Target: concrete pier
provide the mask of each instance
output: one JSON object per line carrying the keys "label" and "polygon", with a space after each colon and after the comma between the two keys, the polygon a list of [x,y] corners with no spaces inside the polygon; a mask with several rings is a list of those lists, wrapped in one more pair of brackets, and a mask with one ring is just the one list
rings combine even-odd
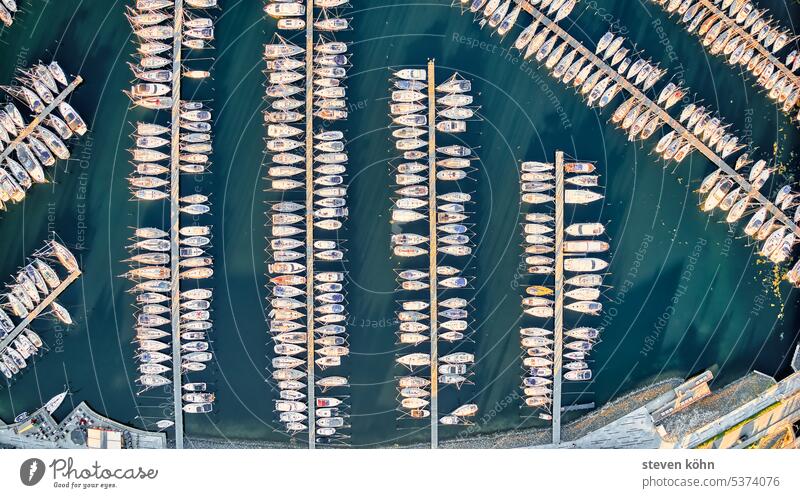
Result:
{"label": "concrete pier", "polygon": [[[85,402],[81,402],[70,414],[59,423],[55,421],[49,412],[43,407],[30,414],[30,418],[22,422],[7,425],[0,421],[0,446],[8,446],[21,449],[80,449],[89,447],[89,443],[84,434],[89,429],[118,432],[124,436],[123,449],[160,449],[168,447],[165,433],[147,431],[128,426],[99,414],[90,408]],[[34,418],[37,422],[33,423]]]}
{"label": "concrete pier", "polygon": [[74,80],[60,93],[56,96],[51,104],[47,105],[41,113],[34,117],[32,121],[22,130],[17,135],[0,154],[0,164],[4,163],[5,161],[21,142],[31,134],[42,121],[52,113],[54,109],[70,95],[83,81],[82,76],[76,76]]}
{"label": "concrete pier", "polygon": [[430,361],[431,401],[430,406],[431,416],[431,448],[435,450],[438,446],[438,422],[439,418],[438,409],[438,286],[437,263],[438,248],[436,179],[436,104],[435,59],[430,59],[427,64],[428,121],[429,201],[429,231],[430,235],[429,260],[430,295],[430,340],[431,346]]}
{"label": "concrete pier", "polygon": [[313,38],[314,30],[314,0],[307,0],[306,12],[305,61],[306,66],[305,91],[305,138],[306,196],[305,200],[306,222],[306,284],[307,382],[308,417],[308,449],[315,449],[315,432],[316,428],[315,415],[315,342],[314,331],[315,327],[314,278],[314,182],[313,173],[314,157],[313,138],[314,96],[313,91],[314,69],[313,64],[314,42]]}
{"label": "concrete pier", "polygon": [[678,446],[684,448],[694,448],[703,444],[719,435],[724,435],[728,439],[721,438],[719,442],[733,445],[743,433],[744,426],[738,426],[739,432],[732,439],[725,433],[745,421],[759,422],[758,416],[767,414],[763,411],[777,403],[784,402],[776,412],[779,416],[767,416],[762,424],[755,424],[751,427],[760,429],[767,425],[774,425],[776,421],[784,421],[788,420],[792,423],[800,418],[800,373],[796,372],[782,380],[776,385],[761,393],[758,397],[687,435],[680,440]]}
{"label": "concrete pier", "polygon": [[600,69],[613,80],[656,115],[666,124],[676,131],[678,135],[688,142],[741,187],[743,193],[755,199],[784,225],[794,232],[796,236],[800,237],[800,227],[796,224],[768,199],[758,191],[753,189],[749,181],[737,172],[712,150],[662,108],[650,99],[637,87],[631,83],[574,38],[557,24],[531,5],[525,0],[514,0],[519,5],[535,19],[566,42],[596,67]]}
{"label": "concrete pier", "polygon": [[31,322],[37,318],[48,306],[76,280],[80,277],[82,271],[78,270],[71,273],[63,280],[59,286],[54,289],[46,296],[40,302],[7,336],[0,340],[0,352],[4,349],[25,329],[29,326]]}
{"label": "concrete pier", "polygon": [[181,173],[179,168],[180,158],[180,133],[182,49],[183,0],[174,0],[174,31],[172,56],[173,60],[172,68],[173,74],[172,89],[173,103],[171,111],[170,189],[170,235],[171,247],[170,251],[171,283],[171,323],[173,378],[174,430],[177,450],[184,447],[184,430],[183,426],[182,393],[182,359],[180,329],[180,280],[179,276],[180,226],[180,179]]}
{"label": "concrete pier", "polygon": [[563,151],[555,151],[555,204],[554,237],[555,241],[554,314],[553,379],[552,406],[552,432],[553,444],[559,444],[561,440],[561,422],[562,410],[561,405],[562,383],[563,345],[564,279],[564,254],[563,250],[564,234],[564,155]]}

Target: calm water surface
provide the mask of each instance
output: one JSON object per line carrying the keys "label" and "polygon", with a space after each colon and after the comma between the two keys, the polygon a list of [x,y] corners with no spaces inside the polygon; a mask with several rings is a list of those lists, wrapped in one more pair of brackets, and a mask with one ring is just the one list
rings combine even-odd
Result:
{"label": "calm water surface", "polygon": [[[673,171],[649,154],[653,141],[644,149],[607,125],[608,115],[591,110],[538,69],[524,65],[506,52],[514,37],[501,42],[443,1],[372,0],[356,2],[352,76],[348,81],[351,112],[348,125],[351,216],[341,236],[347,240],[350,274],[349,305],[352,352],[347,363],[352,384],[352,443],[363,447],[426,441],[428,427],[396,422],[394,375],[394,276],[388,241],[390,131],[386,127],[389,66],[419,65],[434,57],[444,77],[456,70],[472,80],[482,120],[472,124],[465,141],[478,148],[482,164],[476,183],[478,249],[474,259],[476,336],[475,387],[442,393],[442,408],[477,401],[484,415],[472,431],[488,432],[542,424],[519,407],[520,350],[517,342],[520,319],[518,161],[551,159],[557,147],[578,158],[598,161],[606,188],[606,202],[567,212],[577,220],[607,222],[613,250],[605,317],[593,322],[606,328],[593,358],[594,382],[565,385],[565,403],[593,402],[599,405],[656,379],[713,369],[718,387],[754,369],[773,375],[786,374],[789,351],[797,336],[796,291],[771,285],[775,274],[733,230],[697,211],[694,190],[711,165],[696,153]],[[83,400],[106,415],[141,427],[161,417],[170,401],[161,392],[135,397],[132,337],[132,298],[121,275],[131,225],[156,221],[168,214],[155,207],[140,210],[127,198],[131,123],[151,114],[131,109],[121,90],[129,84],[130,30],[122,14],[125,1],[71,0],[60,2],[35,2],[0,39],[0,81],[9,82],[15,65],[56,56],[64,67],[86,79],[71,101],[89,121],[92,132],[72,145],[73,159],[56,170],[54,184],[35,188],[23,205],[1,215],[0,275],[6,279],[53,230],[80,256],[85,275],[61,298],[77,321],[67,330],[43,318],[35,324],[52,349],[26,375],[0,391],[0,418],[8,420],[21,411],[33,409],[68,384],[73,394],[63,411]],[[273,431],[272,394],[264,382],[268,348],[264,316],[265,254],[262,100],[261,47],[271,36],[273,23],[263,20],[260,0],[225,1],[218,27],[212,82],[187,88],[201,98],[213,98],[216,113],[214,166],[201,187],[212,192],[215,260],[214,349],[219,362],[209,373],[218,397],[213,416],[187,416],[187,433],[194,436],[279,441],[287,438]],[[604,0],[582,3],[563,25],[582,40],[597,40],[615,18],[640,49],[682,78],[698,95],[764,151],[775,150],[788,178],[796,173],[797,130],[745,78],[700,50],[699,44],[649,3]],[[777,17],[788,21],[789,14],[781,2],[767,1]],[[776,178],[773,191],[785,182]]]}

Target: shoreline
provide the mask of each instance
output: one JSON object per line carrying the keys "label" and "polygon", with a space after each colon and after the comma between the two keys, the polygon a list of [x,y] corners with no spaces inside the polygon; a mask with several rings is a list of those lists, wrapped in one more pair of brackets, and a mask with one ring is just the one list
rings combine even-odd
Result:
{"label": "shoreline", "polygon": [[[677,377],[669,377],[629,392],[570,422],[562,427],[565,442],[576,439],[632,411],[665,392],[683,383],[684,379]],[[549,443],[551,432],[549,428],[530,428],[519,430],[511,429],[482,434],[470,434],[450,439],[440,440],[440,447],[448,449],[501,449],[520,448]],[[198,437],[186,436],[184,446],[188,449],[305,449],[305,447],[283,443],[258,440],[228,439],[209,437]],[[430,446],[426,443],[416,443],[405,445],[391,445],[388,449],[424,449]]]}

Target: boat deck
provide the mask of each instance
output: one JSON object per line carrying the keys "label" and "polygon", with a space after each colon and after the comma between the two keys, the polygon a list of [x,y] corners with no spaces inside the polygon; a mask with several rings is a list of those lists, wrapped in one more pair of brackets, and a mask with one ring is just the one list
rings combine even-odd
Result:
{"label": "boat deck", "polygon": [[553,444],[559,444],[561,440],[561,410],[563,349],[563,322],[564,300],[564,253],[563,249],[564,235],[564,151],[555,151],[555,204],[554,229],[555,249],[554,298],[554,335],[553,358],[552,429]]}
{"label": "boat deck", "polygon": [[306,72],[305,85],[305,151],[306,155],[305,164],[306,169],[305,176],[306,185],[305,200],[306,222],[306,296],[307,368],[308,432],[308,449],[314,449],[316,445],[315,380],[315,342],[314,331],[315,327],[314,276],[314,187],[313,169],[314,164],[313,129],[314,106],[313,79],[314,69],[313,64],[314,42],[314,0],[307,0],[306,12],[305,55]]}
{"label": "boat deck", "polygon": [[4,163],[11,153],[16,147],[19,144],[32,133],[41,122],[55,110],[57,106],[67,98],[83,81],[82,76],[76,76],[75,79],[56,96],[51,104],[47,105],[41,113],[34,117],[27,127],[20,131],[17,135],[0,154],[0,164]]}
{"label": "boat deck", "polygon": [[173,103],[171,111],[170,188],[170,237],[171,247],[170,251],[171,281],[171,324],[172,346],[174,424],[176,448],[181,450],[184,445],[184,437],[181,376],[182,372],[182,358],[180,332],[180,280],[179,275],[180,231],[180,131],[182,52],[183,0],[175,0],[174,11],[173,63],[172,67],[173,75],[172,87]]}
{"label": "boat deck", "polygon": [[557,24],[531,5],[525,0],[513,0],[518,4],[535,19],[557,35],[598,68],[602,69],[615,82],[638,100],[640,104],[645,106],[665,123],[675,130],[677,134],[687,141],[740,186],[743,193],[755,199],[784,225],[794,232],[796,236],[800,237],[800,227],[780,209],[759,191],[753,189],[749,181],[738,173],[724,160],[656,103],[649,98],[638,88],[626,79],[563,29]]}
{"label": "boat deck", "polygon": [[431,401],[430,405],[431,433],[431,448],[435,450],[438,446],[438,425],[439,421],[438,410],[438,284],[437,265],[438,243],[437,217],[436,136],[436,99],[435,60],[431,59],[427,64],[428,130],[429,196],[429,236],[430,240],[429,255],[430,301],[430,361]]}
{"label": "boat deck", "polygon": [[80,270],[76,270],[63,279],[60,285],[54,289],[46,296],[40,302],[7,336],[0,340],[0,351],[6,348],[34,320],[54,302],[56,298],[66,290],[73,282],[79,278],[82,273]]}

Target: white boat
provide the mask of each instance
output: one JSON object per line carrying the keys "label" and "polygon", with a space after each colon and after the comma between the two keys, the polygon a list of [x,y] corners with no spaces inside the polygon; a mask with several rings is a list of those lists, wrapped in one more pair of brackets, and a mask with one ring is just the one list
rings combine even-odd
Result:
{"label": "white boat", "polygon": [[53,301],[50,306],[54,315],[64,324],[69,325],[73,323],[72,319],[68,311],[61,305],[57,302]]}
{"label": "white boat", "polygon": [[580,341],[574,341],[567,343],[565,343],[565,347],[574,351],[581,351],[583,352],[592,350],[592,343],[588,341],[578,340]]}
{"label": "white boat", "polygon": [[564,194],[564,202],[568,204],[587,204],[601,199],[604,197],[602,194],[588,190],[580,189],[565,189]]}
{"label": "white boat", "polygon": [[407,69],[402,69],[395,72],[394,76],[401,79],[412,80],[423,80],[427,79],[427,72],[425,69],[405,68]]}
{"label": "white boat", "polygon": [[565,308],[574,311],[586,314],[597,315],[602,311],[602,304],[598,302],[592,301],[578,301],[565,305]]}
{"label": "white boat", "polygon": [[604,252],[609,249],[609,245],[606,241],[592,240],[573,240],[563,242],[563,251],[569,253],[591,253]]}
{"label": "white boat", "polygon": [[183,405],[183,411],[187,413],[199,414],[212,412],[214,406],[210,403],[191,403]]}
{"label": "white boat", "polygon": [[269,3],[264,6],[264,11],[269,15],[276,18],[300,16],[305,15],[305,5],[301,3],[291,2],[282,3],[281,1],[276,3]]}
{"label": "white boat", "polygon": [[587,381],[591,379],[592,375],[591,370],[585,369],[587,370],[572,370],[564,373],[564,377],[566,380],[577,381]]}
{"label": "white boat", "polygon": [[412,353],[399,357],[396,361],[401,364],[409,368],[417,366],[421,366],[430,364],[430,355],[426,353]]}
{"label": "white boat", "polygon": [[451,412],[451,416],[452,415],[459,417],[470,417],[476,415],[478,411],[478,404],[466,404],[460,406]]}
{"label": "white boat", "polygon": [[167,378],[160,375],[149,374],[145,374],[140,376],[137,380],[140,384],[149,388],[158,387],[170,384],[171,380]]}
{"label": "white boat", "polygon": [[594,274],[580,274],[567,279],[565,283],[569,285],[580,287],[597,287],[601,285],[603,279],[602,275]]}
{"label": "white boat", "polygon": [[565,229],[566,233],[573,236],[596,236],[604,233],[604,225],[600,223],[578,223],[567,226]]}
{"label": "white boat", "polygon": [[709,211],[717,207],[726,196],[735,182],[730,178],[726,177],[721,180],[713,187],[702,205],[702,211]]}
{"label": "white boat", "polygon": [[51,398],[43,407],[47,412],[51,414],[55,412],[61,405],[66,398],[69,393],[67,390]]}
{"label": "white boat", "polygon": [[594,301],[599,298],[600,294],[600,290],[596,288],[592,287],[580,287],[566,292],[564,295],[572,299],[580,300],[585,301]]}
{"label": "white boat", "polygon": [[600,271],[608,267],[608,263],[605,261],[598,258],[565,258],[564,263],[564,267],[566,271],[589,272]]}

